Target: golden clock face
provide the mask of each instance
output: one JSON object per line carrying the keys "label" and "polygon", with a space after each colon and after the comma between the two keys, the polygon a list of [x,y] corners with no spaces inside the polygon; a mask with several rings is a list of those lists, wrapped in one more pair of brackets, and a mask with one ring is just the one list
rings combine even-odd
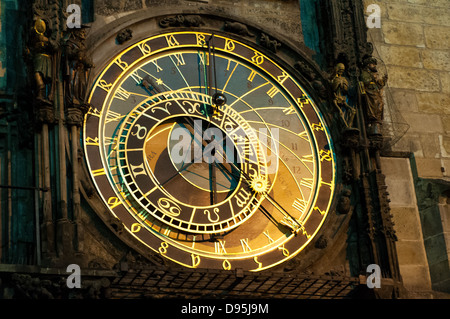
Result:
{"label": "golden clock face", "polygon": [[148,38],[129,47],[113,59],[98,77],[90,95],[91,108],[86,116],[83,136],[87,163],[93,180],[110,213],[121,221],[128,232],[149,249],[186,267],[212,268],[229,270],[239,268],[256,271],[272,267],[297,255],[312,239],[323,223],[330,208],[334,190],[335,172],[334,152],[328,131],[318,109],[307,93],[290,73],[257,49],[225,35],[188,31],[162,34]]}

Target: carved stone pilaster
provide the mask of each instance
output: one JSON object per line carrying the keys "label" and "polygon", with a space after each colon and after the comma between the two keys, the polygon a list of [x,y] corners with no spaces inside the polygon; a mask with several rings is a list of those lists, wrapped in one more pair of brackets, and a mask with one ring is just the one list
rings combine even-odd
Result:
{"label": "carved stone pilaster", "polygon": [[372,53],[373,47],[371,43],[367,42],[367,28],[365,24],[363,2],[358,0],[344,0],[340,1],[328,0],[322,3],[324,14],[324,23],[326,27],[325,34],[328,38],[325,44],[329,63],[332,68],[334,62],[338,61],[344,63],[352,76],[359,76],[359,64],[363,56]]}
{"label": "carved stone pilaster", "polygon": [[51,125],[56,123],[57,122],[53,105],[51,104],[41,104],[37,106],[35,115],[36,121],[38,125],[46,124]]}
{"label": "carved stone pilaster", "polygon": [[[56,234],[57,248],[58,258],[64,260],[72,257],[74,252],[73,245],[74,227],[72,222],[66,218],[56,220]],[[62,203],[62,205],[66,205],[66,203]]]}
{"label": "carved stone pilaster", "polygon": [[84,113],[82,109],[75,107],[71,107],[67,108],[65,113],[66,123],[69,127],[74,125],[78,127],[81,127],[83,123],[84,117]]}
{"label": "carved stone pilaster", "polygon": [[397,236],[394,228],[393,215],[389,212],[391,211],[389,205],[390,201],[389,197],[389,193],[387,191],[387,186],[385,180],[385,175],[378,171],[376,174],[376,181],[380,206],[381,220],[382,226],[380,227],[382,232],[389,240],[393,241],[397,241]]}

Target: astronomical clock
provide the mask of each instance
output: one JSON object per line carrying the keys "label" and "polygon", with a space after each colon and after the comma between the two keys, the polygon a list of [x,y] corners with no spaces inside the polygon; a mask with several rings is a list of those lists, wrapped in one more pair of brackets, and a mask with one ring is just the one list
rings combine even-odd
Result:
{"label": "astronomical clock", "polygon": [[[7,73],[17,64],[20,76],[4,76],[6,87],[18,89],[1,95],[0,124],[4,147],[0,147],[0,215],[0,262],[9,265],[0,272],[0,296],[59,298],[74,296],[117,298],[211,297],[216,298],[331,298],[365,294],[370,287],[364,283],[373,264],[379,266],[383,289],[369,293],[399,297],[403,288],[396,248],[397,237],[392,219],[387,184],[381,168],[383,158],[405,156],[389,149],[403,136],[389,96],[371,86],[375,63],[381,64],[368,41],[364,1],[273,1],[128,1],[126,6],[107,0],[67,5],[66,1],[24,1],[24,7],[0,16],[18,22],[11,32],[21,53],[4,63]],[[75,266],[82,270],[82,288],[73,290],[69,281],[79,277],[75,270],[64,288],[60,277]],[[369,113],[386,107],[384,120]]]}
{"label": "astronomical clock", "polygon": [[186,267],[231,270],[239,268],[250,271],[262,271],[288,261],[307,247],[320,230],[330,212],[336,186],[336,155],[328,124],[315,99],[300,80],[296,69],[282,61],[271,51],[235,33],[197,28],[170,28],[123,45],[122,51],[112,56],[94,81],[89,97],[90,108],[85,117],[82,136],[87,166],[91,179],[107,210],[105,214],[119,221],[132,240],[148,251]]}

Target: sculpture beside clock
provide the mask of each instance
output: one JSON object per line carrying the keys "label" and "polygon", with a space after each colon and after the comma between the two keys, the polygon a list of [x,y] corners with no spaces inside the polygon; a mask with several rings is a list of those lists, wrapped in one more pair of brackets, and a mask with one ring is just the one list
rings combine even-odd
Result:
{"label": "sculpture beside clock", "polygon": [[229,270],[239,268],[258,271],[270,268],[292,258],[308,245],[328,216],[335,188],[335,156],[328,128],[317,106],[292,73],[256,47],[223,32],[196,30],[160,33],[133,44],[114,57],[97,78],[89,98],[91,107],[86,115],[83,136],[87,163],[92,179],[110,214],[119,219],[127,231],[138,241],[156,253],[186,267],[222,269]]}

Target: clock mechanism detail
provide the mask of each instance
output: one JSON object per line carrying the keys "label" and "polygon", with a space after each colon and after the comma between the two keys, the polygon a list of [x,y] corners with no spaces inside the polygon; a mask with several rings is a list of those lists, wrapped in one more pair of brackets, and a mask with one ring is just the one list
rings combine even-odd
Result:
{"label": "clock mechanism detail", "polygon": [[111,215],[120,220],[130,235],[153,252],[186,267],[232,270],[238,268],[254,271],[268,269],[288,260],[303,250],[319,230],[328,213],[334,193],[335,165],[333,146],[327,127],[316,105],[292,74],[258,49],[221,33],[185,31],[159,34],[135,43],[113,58],[96,80],[89,99],[91,107],[86,115],[83,136],[88,167],[93,181]]}

